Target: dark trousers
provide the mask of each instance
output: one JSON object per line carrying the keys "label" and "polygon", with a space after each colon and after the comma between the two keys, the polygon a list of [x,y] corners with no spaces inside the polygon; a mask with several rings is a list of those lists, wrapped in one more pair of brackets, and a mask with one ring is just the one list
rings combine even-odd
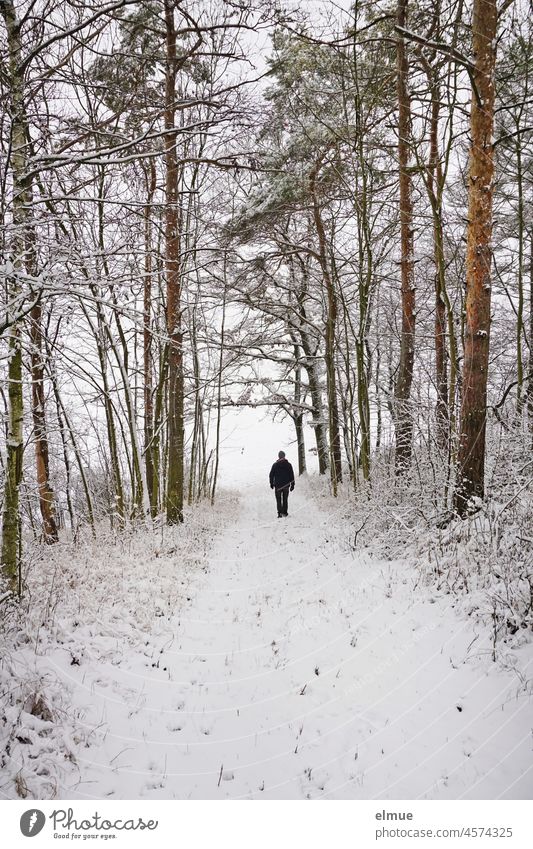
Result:
{"label": "dark trousers", "polygon": [[281,489],[276,489],[275,493],[276,497],[277,508],[278,514],[287,515],[288,511],[288,507],[289,485]]}

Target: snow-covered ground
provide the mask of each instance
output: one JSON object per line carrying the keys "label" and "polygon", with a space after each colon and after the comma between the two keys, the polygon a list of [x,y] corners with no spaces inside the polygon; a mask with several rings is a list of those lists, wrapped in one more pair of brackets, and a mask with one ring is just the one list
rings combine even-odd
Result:
{"label": "snow-covered ground", "polygon": [[[107,544],[89,541],[66,568],[65,553],[56,547],[45,564],[34,564],[30,585],[36,595],[55,583],[28,626],[28,641],[12,651],[2,666],[4,684],[14,669],[25,692],[13,694],[5,712],[4,735],[11,729],[0,788],[3,797],[115,798],[296,799],[339,798],[530,798],[533,789],[531,688],[533,653],[531,641],[498,652],[493,663],[490,632],[452,607],[454,599],[426,587],[415,564],[376,561],[368,551],[351,550],[332,500],[310,481],[300,480],[289,503],[289,519],[276,519],[274,499],[264,479],[250,473],[237,494],[225,492],[215,507],[201,506],[189,512],[185,528],[138,531]],[[53,625],[39,627],[45,611]]]}

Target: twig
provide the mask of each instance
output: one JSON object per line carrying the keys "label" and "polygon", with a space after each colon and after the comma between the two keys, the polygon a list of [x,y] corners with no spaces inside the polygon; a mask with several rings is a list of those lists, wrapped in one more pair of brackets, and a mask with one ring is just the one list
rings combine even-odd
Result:
{"label": "twig", "polygon": [[473,61],[465,56],[452,46],[445,43],[426,38],[396,24],[395,30],[400,35],[406,39],[430,48],[447,56],[458,64],[462,65],[466,70],[469,76],[473,92],[475,96],[478,106],[482,106],[475,78],[476,67]]}

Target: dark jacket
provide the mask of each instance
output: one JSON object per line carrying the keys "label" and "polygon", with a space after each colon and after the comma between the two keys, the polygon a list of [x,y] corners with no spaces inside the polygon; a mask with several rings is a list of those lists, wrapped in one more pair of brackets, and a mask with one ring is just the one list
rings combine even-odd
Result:
{"label": "dark jacket", "polygon": [[269,479],[271,488],[275,487],[278,490],[290,485],[292,491],[294,487],[294,474],[293,467],[285,457],[277,460],[272,467],[269,475]]}

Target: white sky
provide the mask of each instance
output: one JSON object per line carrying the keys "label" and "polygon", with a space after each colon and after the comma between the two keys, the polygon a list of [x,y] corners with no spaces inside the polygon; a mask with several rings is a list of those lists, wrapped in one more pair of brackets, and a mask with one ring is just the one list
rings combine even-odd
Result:
{"label": "white sky", "polygon": [[[279,450],[285,450],[297,476],[298,467],[294,425],[290,419],[272,421],[268,408],[247,408],[227,409],[223,412],[219,480],[222,487],[233,489],[251,483],[268,487],[268,474]],[[308,450],[316,445],[312,428],[305,429],[307,467],[310,473],[318,470],[317,457]]]}

